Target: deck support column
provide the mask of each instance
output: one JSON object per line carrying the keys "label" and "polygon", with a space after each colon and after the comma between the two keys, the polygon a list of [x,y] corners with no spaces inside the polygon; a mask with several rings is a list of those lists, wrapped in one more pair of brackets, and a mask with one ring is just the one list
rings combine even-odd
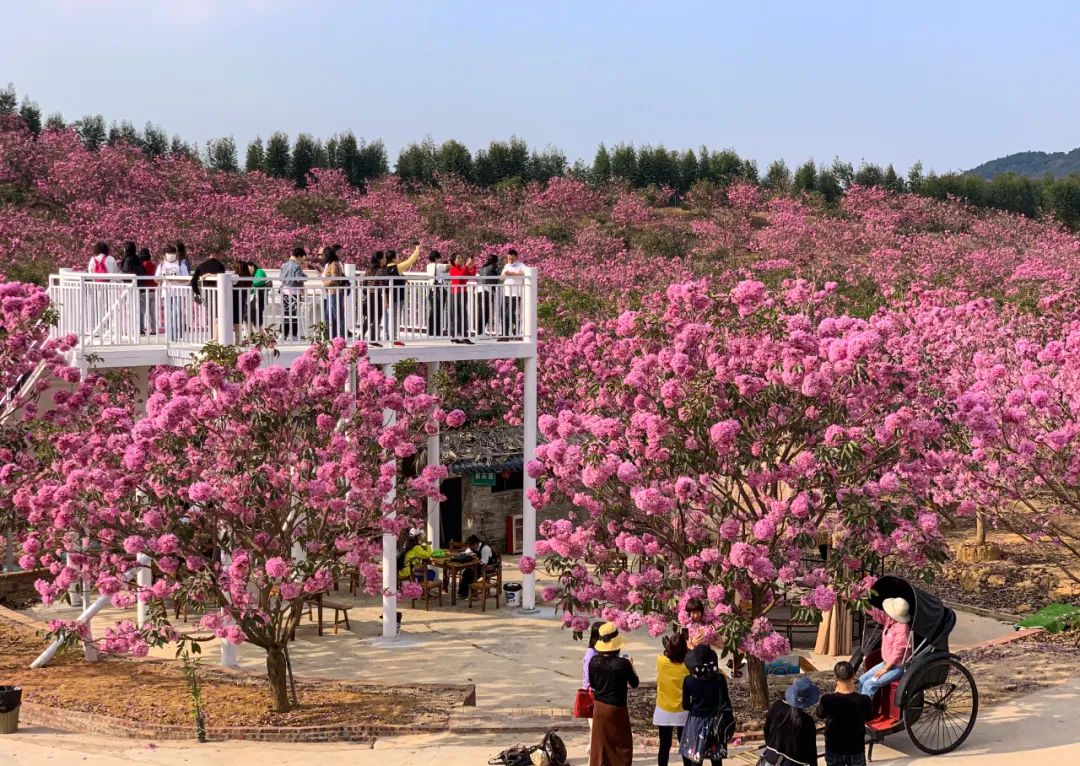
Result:
{"label": "deck support column", "polygon": [[[396,567],[397,537],[392,533],[386,531],[383,535],[383,559],[382,564],[383,586],[382,633],[384,639],[394,639],[397,635],[397,571]],[[383,414],[384,424],[390,426],[396,422],[396,412],[391,409],[384,409]],[[396,484],[386,494],[386,504],[393,504],[396,499]],[[384,376],[391,378],[395,376],[393,364],[385,364],[382,369]],[[389,518],[395,517],[397,513],[390,513]]]}
{"label": "deck support column", "polygon": [[233,345],[235,341],[232,310],[232,274],[227,272],[216,276],[218,288],[217,299],[218,316],[217,321],[217,340],[221,345],[228,346]]}
{"label": "deck support column", "polygon": [[142,628],[148,619],[148,609],[149,591],[152,585],[151,559],[145,553],[141,553],[137,555],[138,566],[135,577],[137,588],[137,613],[136,626]]}
{"label": "deck support column", "polygon": [[[430,497],[427,502],[427,537],[429,544],[436,548],[441,547],[441,513],[439,501]],[[437,432],[427,438],[427,466],[438,466],[441,462],[441,434]],[[436,380],[440,366],[440,362],[428,362],[427,367],[427,393],[434,395],[436,388]]]}
{"label": "deck support column", "polygon": [[[537,531],[536,512],[530,497],[536,485],[535,479],[529,475],[528,466],[535,458],[537,435],[537,357],[533,355],[524,359],[523,448],[523,460],[524,464],[523,477],[522,509],[523,515],[523,555],[535,559],[536,553],[536,535]],[[536,611],[535,602],[536,574],[532,572],[523,576],[522,612],[531,613]]]}
{"label": "deck support column", "polygon": [[[221,638],[220,645],[220,664],[225,667],[234,668],[238,666],[237,657],[237,646]],[[223,572],[228,569],[232,561],[231,550],[222,549],[221,554],[221,568]],[[226,626],[234,624],[223,607],[221,613],[223,618],[222,623]]]}

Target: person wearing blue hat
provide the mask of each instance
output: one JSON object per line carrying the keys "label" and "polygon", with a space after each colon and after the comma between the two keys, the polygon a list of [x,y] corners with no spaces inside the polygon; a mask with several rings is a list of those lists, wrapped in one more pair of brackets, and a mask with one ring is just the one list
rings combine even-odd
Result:
{"label": "person wearing blue hat", "polygon": [[808,677],[800,676],[787,689],[783,700],[779,700],[773,704],[768,713],[764,728],[766,747],[758,766],[817,766],[816,723],[810,712],[818,703],[821,696],[820,689]]}

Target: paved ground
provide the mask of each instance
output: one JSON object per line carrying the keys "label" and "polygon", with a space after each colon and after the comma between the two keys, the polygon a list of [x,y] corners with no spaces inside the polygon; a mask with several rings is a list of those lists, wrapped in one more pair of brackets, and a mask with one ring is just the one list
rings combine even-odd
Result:
{"label": "paved ground", "polygon": [[[403,633],[392,645],[381,644],[380,602],[370,597],[350,597],[347,592],[336,592],[332,599],[353,605],[350,614],[351,630],[334,634],[331,625],[320,638],[313,623],[304,620],[290,649],[295,673],[301,676],[399,682],[477,684],[477,703],[480,710],[568,709],[580,683],[581,661],[585,645],[573,639],[550,607],[542,608],[538,614],[527,618],[505,607],[481,613],[479,605],[470,610],[462,601],[452,608],[446,596],[442,607],[433,605],[430,611],[403,604]],[[961,613],[950,643],[957,649],[1011,633],[1010,627],[987,618]],[[641,632],[628,636],[627,651],[632,655],[643,681],[655,681],[655,657],[660,650],[660,642]],[[256,647],[240,645],[238,655],[240,666],[261,672],[265,667],[265,654]],[[101,635],[103,627],[122,618],[133,619],[133,611],[104,610],[94,622],[94,635]],[[76,609],[38,606],[32,614],[40,620],[77,617]],[[802,650],[820,670],[830,668],[836,659]],[[514,560],[503,563],[505,579],[520,579]],[[204,656],[215,657],[218,649],[210,645]],[[812,646],[813,636],[804,636],[800,641]],[[172,651],[165,650],[160,656],[172,658]],[[333,620],[329,610],[324,619]]]}
{"label": "paved ground", "polygon": [[[538,741],[540,737],[446,734],[433,736],[389,738],[370,745],[342,744],[320,745],[272,745],[253,743],[213,743],[204,745],[168,743],[158,745],[41,730],[25,730],[15,735],[0,736],[0,764],[15,766],[129,766],[134,763],[149,766],[219,766],[226,761],[232,766],[266,766],[267,762],[293,766],[322,766],[336,759],[347,759],[352,766],[413,766],[435,762],[442,766],[481,766],[492,755],[517,740]],[[933,763],[961,766],[1023,766],[1080,763],[1080,727],[1076,726],[1075,711],[1080,701],[1080,678],[1063,686],[1044,690],[1009,704],[984,711],[964,748],[947,756],[930,757],[917,753],[902,734],[892,737],[889,747],[877,747],[874,762],[898,766],[928,766]],[[581,733],[568,737],[572,764],[587,764],[587,741]],[[640,752],[635,765],[655,764],[655,751]]]}
{"label": "paved ground", "polygon": [[[540,733],[475,734],[476,729],[537,724],[537,715],[566,711],[579,684],[583,643],[573,641],[550,607],[528,618],[504,608],[483,613],[463,605],[413,609],[404,604],[403,635],[390,646],[381,645],[378,601],[336,593],[332,598],[352,604],[351,630],[317,636],[314,623],[304,622],[291,649],[297,675],[409,682],[477,683],[478,708],[462,710],[447,734],[383,739],[374,744],[274,745],[240,742],[200,745],[119,740],[35,729],[0,738],[0,765],[77,764],[88,766],[120,766],[124,764],[216,766],[227,760],[231,766],[264,766],[269,758],[286,765],[323,764],[338,756],[361,766],[402,766],[436,762],[443,766],[477,766],[502,749],[518,742],[532,743],[540,740]],[[1047,748],[1061,763],[1080,756],[1080,735],[1054,715],[1080,701],[1079,683],[1030,697],[1010,706],[986,711],[959,761],[993,764],[1028,763],[1034,748]],[[985,618],[962,614],[952,642],[958,648],[1007,634],[1011,628]],[[655,680],[654,659],[660,644],[645,635],[632,635],[627,645],[645,681]],[[587,737],[577,725],[565,731],[573,763],[587,763]],[[238,658],[242,666],[261,671],[265,659],[257,648],[241,646]],[[879,747],[874,760],[898,764],[930,762],[906,757],[900,752]],[[75,616],[72,609],[35,609],[38,619]],[[94,626],[97,635],[107,623],[124,615],[115,610],[104,612]],[[642,752],[636,763],[655,764],[655,752]],[[833,659],[813,656],[816,665],[827,668]],[[889,744],[910,749],[902,734]],[[507,564],[508,578],[517,575]]]}

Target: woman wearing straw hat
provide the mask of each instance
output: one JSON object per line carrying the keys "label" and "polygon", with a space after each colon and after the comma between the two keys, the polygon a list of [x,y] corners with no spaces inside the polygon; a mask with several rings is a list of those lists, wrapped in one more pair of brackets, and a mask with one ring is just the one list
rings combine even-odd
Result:
{"label": "woman wearing straw hat", "polygon": [[800,675],[787,690],[784,699],[776,701],[769,710],[764,727],[766,747],[757,766],[817,766],[816,723],[809,712],[820,700],[820,689],[807,677]]}
{"label": "woman wearing straw hat", "polygon": [[589,667],[589,681],[594,698],[593,727],[590,750],[590,766],[633,766],[633,743],[627,703],[628,688],[638,688],[639,680],[629,656],[620,656],[619,651],[624,645],[625,641],[615,624],[608,622],[599,629],[599,639],[595,646],[597,654],[591,661]]}
{"label": "woman wearing straw hat", "polygon": [[910,654],[910,606],[904,598],[886,598],[882,603],[882,610],[871,610],[870,614],[874,619],[883,624],[884,628],[881,646],[882,661],[870,669],[859,678],[859,692],[873,699],[877,690],[900,678],[904,669],[903,664]]}

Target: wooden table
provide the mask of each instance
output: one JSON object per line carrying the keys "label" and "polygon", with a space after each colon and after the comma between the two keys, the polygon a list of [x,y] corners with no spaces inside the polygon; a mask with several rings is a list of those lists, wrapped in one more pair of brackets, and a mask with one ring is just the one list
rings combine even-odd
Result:
{"label": "wooden table", "polygon": [[443,569],[444,588],[449,590],[451,601],[451,606],[456,606],[458,583],[461,572],[469,569],[476,570],[481,566],[479,558],[474,558],[469,561],[454,561],[449,557],[442,559],[431,559],[431,565]]}

